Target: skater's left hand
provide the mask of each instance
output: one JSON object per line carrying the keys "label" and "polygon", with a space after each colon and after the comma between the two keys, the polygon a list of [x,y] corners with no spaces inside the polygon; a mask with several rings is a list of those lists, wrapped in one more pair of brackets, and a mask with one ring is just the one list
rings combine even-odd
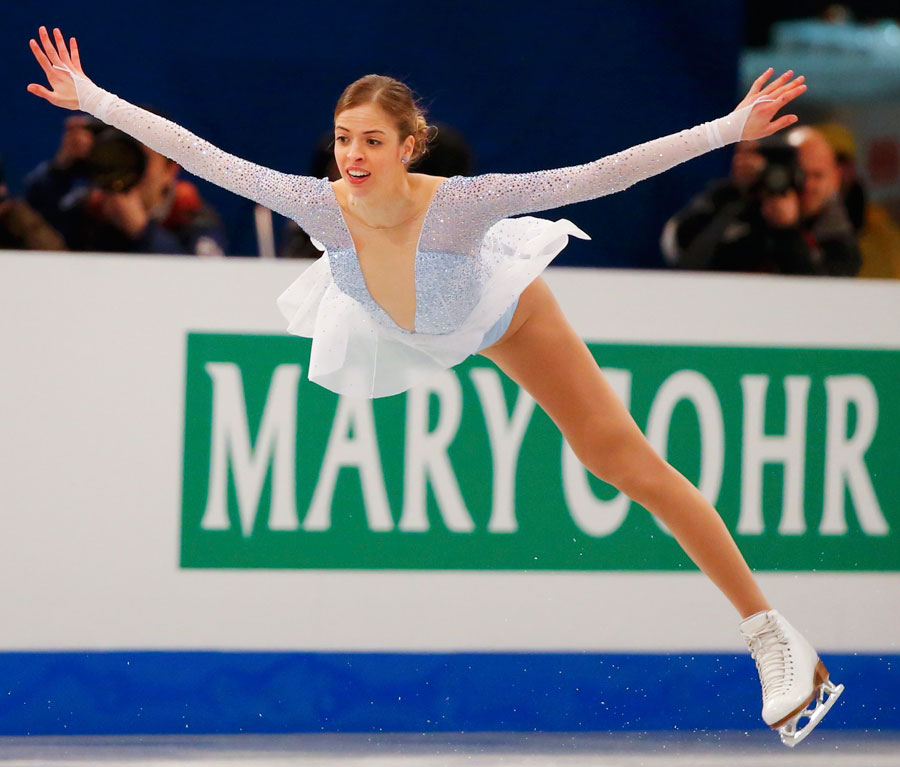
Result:
{"label": "skater's left hand", "polygon": [[756,140],[770,135],[797,122],[798,118],[795,114],[784,115],[773,121],[774,117],[782,107],[805,92],[807,86],[803,83],[805,78],[800,76],[792,80],[793,71],[789,70],[767,85],[764,85],[774,71],[770,67],[755,80],[747,95],[736,108],[737,110],[750,105],[762,97],[773,100],[757,103],[752,109],[743,128],[741,140]]}

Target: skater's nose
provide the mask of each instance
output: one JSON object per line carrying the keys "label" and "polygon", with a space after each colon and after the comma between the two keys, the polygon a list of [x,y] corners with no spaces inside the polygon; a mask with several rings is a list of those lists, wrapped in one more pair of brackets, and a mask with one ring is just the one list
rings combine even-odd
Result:
{"label": "skater's nose", "polygon": [[355,138],[351,143],[348,153],[348,157],[352,159],[362,159],[365,155],[365,140],[360,138]]}

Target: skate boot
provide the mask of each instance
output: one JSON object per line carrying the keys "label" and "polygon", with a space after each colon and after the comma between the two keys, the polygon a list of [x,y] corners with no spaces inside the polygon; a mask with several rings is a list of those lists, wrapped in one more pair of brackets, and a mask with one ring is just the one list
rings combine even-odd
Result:
{"label": "skate boot", "polygon": [[[783,744],[793,747],[801,742],[819,723],[843,691],[843,685],[833,685],[824,665],[813,648],[800,633],[783,618],[776,609],[751,615],[740,624],[741,632],[756,663],[762,686],[763,703],[762,718],[773,729],[778,730]],[[804,717],[810,720],[801,729],[800,721]],[[815,701],[813,709],[806,708]]]}

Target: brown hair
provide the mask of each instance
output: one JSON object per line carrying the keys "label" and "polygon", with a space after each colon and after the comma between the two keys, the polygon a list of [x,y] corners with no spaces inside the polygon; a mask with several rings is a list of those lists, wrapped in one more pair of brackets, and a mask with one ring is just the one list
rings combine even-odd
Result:
{"label": "brown hair", "polygon": [[416,141],[408,165],[413,164],[425,154],[428,148],[428,142],[435,136],[436,128],[427,124],[424,110],[409,87],[400,81],[388,76],[373,74],[368,74],[347,86],[339,99],[335,108],[334,117],[335,121],[344,110],[368,103],[376,103],[395,121],[401,141],[411,134]]}

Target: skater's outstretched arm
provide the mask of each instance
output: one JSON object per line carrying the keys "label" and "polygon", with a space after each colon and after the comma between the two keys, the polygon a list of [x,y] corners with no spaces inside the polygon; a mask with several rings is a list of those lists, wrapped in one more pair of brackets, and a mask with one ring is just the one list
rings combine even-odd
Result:
{"label": "skater's outstretched arm", "polygon": [[320,181],[309,177],[286,174],[249,162],[221,150],[173,122],[135,106],[95,85],[83,72],[76,40],[72,37],[68,48],[60,30],[54,29],[55,45],[45,27],[39,29],[40,45],[35,39],[30,39],[30,47],[47,78],[50,89],[36,83],[28,84],[27,91],[59,107],[87,112],[132,136],[154,150],[174,160],[188,171],[300,222],[312,207],[326,202],[325,188]]}
{"label": "skater's outstretched arm", "polygon": [[770,68],[756,80],[747,95],[731,114],[671,135],[644,143],[586,164],[524,174],[488,174],[459,180],[454,189],[460,203],[470,202],[479,206],[481,213],[486,207],[496,220],[507,216],[544,210],[595,198],[623,190],[641,180],[651,177],[690,159],[727,144],[768,136],[796,122],[796,115],[788,114],[775,119],[779,110],[806,90],[802,76],[791,80],[793,72],[789,71],[765,86],[772,73]]}

